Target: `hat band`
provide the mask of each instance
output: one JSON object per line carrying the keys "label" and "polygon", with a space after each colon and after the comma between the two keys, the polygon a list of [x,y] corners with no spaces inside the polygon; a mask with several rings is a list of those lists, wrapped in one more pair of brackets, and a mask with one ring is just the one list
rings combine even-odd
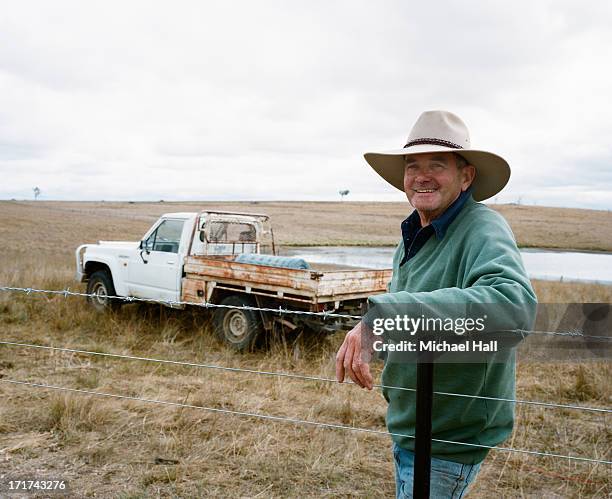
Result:
{"label": "hat band", "polygon": [[456,149],[463,149],[463,147],[459,145],[449,141],[443,139],[431,138],[419,138],[421,139],[416,139],[409,142],[404,146],[405,149],[414,145],[422,145],[422,144],[443,146]]}

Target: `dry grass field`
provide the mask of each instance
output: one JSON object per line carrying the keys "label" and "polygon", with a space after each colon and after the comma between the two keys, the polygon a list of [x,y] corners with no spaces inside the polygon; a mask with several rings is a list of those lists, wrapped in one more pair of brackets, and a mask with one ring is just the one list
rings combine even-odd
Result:
{"label": "dry grass field", "polygon": [[[225,415],[200,410],[50,391],[0,382],[0,474],[52,476],[69,480],[72,497],[389,497],[394,493],[393,468],[388,437]],[[0,346],[0,377],[210,407],[283,416],[384,430],[385,403],[380,393],[363,391],[351,386],[64,353]],[[270,349],[240,355],[230,352],[209,333],[208,317],[199,311],[179,311],[146,304],[127,305],[115,315],[97,315],[79,298],[20,294],[0,292],[0,333],[1,339],[98,351],[272,371],[282,371],[332,377],[335,352],[342,339],[340,334],[324,339],[308,336],[275,340]],[[84,289],[74,281],[73,251],[77,244],[105,239],[138,239],[161,212],[195,210],[195,204],[35,203],[0,202],[0,284],[55,289]],[[398,222],[405,216],[400,205],[346,203],[226,203],[213,206],[228,209],[271,213],[277,238],[285,244],[395,244]],[[610,466],[491,451],[470,497],[611,497]],[[507,446],[612,460],[612,438],[609,415],[517,405],[517,426]],[[610,250],[612,243],[610,213],[503,207],[522,245]],[[612,398],[610,364],[560,365],[521,364],[518,368],[518,398],[610,408]],[[540,302],[612,302],[612,287],[539,281],[535,283]]]}
{"label": "dry grass field", "polygon": [[[170,212],[195,211],[202,209],[215,209],[264,213],[271,216],[276,239],[282,245],[396,245],[401,221],[409,215],[412,209],[408,203],[324,202],[210,202],[171,203],[33,202],[0,201],[0,210],[10,225],[0,230],[7,231],[22,230],[21,224],[47,225],[56,223],[61,220],[70,244],[58,249],[68,251],[76,244],[106,239],[126,238],[130,240],[138,239],[161,214]],[[583,250],[612,251],[612,212],[604,211],[509,205],[492,206],[509,221],[520,247],[557,248]],[[79,231],[72,229],[76,225]]]}

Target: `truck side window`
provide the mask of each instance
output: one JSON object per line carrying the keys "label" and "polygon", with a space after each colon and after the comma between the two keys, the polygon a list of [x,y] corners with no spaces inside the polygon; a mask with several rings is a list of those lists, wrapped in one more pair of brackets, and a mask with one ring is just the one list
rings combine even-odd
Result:
{"label": "truck side window", "polygon": [[158,227],[152,237],[154,237],[153,246],[153,251],[156,251],[172,253],[178,253],[183,228],[185,221],[183,220],[164,220]]}

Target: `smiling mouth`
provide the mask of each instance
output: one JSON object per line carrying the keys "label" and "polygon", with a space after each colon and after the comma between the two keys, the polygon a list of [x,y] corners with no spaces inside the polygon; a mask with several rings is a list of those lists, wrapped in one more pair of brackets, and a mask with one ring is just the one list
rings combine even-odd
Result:
{"label": "smiling mouth", "polygon": [[417,193],[432,193],[436,191],[438,189],[412,189]]}

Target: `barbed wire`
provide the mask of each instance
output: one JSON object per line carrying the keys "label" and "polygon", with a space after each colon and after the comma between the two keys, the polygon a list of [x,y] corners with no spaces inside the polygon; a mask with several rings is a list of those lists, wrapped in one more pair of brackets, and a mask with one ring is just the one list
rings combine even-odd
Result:
{"label": "barbed wire", "polygon": [[[90,390],[78,389],[25,381],[0,378],[0,382],[55,390],[110,398],[144,402],[170,406],[197,409],[229,415],[248,417],[260,419],[321,427],[389,436],[403,437],[414,439],[416,436],[385,431],[332,423],[326,423],[282,416],[278,416],[204,406],[124,395],[112,394]],[[600,464],[612,465],[612,461],[537,451],[496,446],[492,446],[432,438],[432,442],[434,442],[508,452],[520,453],[524,454]]]}
{"label": "barbed wire", "polygon": [[[129,303],[136,302],[140,302],[174,306],[184,305],[195,306],[203,308],[220,308],[259,311],[281,314],[288,314],[318,316],[325,318],[343,318],[361,320],[361,316],[334,313],[325,311],[318,312],[284,309],[282,307],[276,308],[270,308],[250,306],[242,305],[244,306],[216,304],[205,301],[201,302],[180,301],[143,298],[128,296],[104,295],[106,298],[124,301]],[[70,296],[91,297],[99,297],[99,295],[70,291],[69,289],[61,290],[49,290],[30,288],[0,286],[0,291],[14,291],[25,292],[26,294],[37,293],[60,295],[66,297]]]}
{"label": "barbed wire", "polygon": [[566,331],[552,332],[535,330],[515,329],[513,330],[500,330],[497,332],[505,332],[521,334],[525,336],[534,335],[532,334],[541,335],[551,335],[569,337],[573,337],[590,339],[603,340],[612,340],[612,336],[585,335],[579,331]]}
{"label": "barbed wire", "polygon": [[[326,382],[338,384],[337,379],[300,374],[274,371],[264,371],[251,369],[216,365],[137,356],[105,352],[98,352],[62,347],[58,347],[0,340],[0,345],[23,347],[97,356],[175,365],[186,367],[202,368],[261,375],[291,378],[308,381]],[[612,409],[590,407],[529,400],[465,394],[448,392],[434,391],[433,393],[437,395],[497,401],[562,409],[579,410],[602,413],[612,413]],[[380,384],[373,384],[373,388],[401,390],[402,391],[416,392],[416,388],[403,387]],[[345,384],[354,385],[351,381]]]}
{"label": "barbed wire", "polygon": [[[219,308],[245,310],[258,311],[279,314],[318,316],[324,319],[333,318],[361,320],[363,316],[336,313],[325,311],[318,312],[287,309],[280,306],[277,308],[271,308],[243,305],[233,305],[215,304],[207,301],[197,302],[134,297],[130,296],[104,295],[105,298],[122,301],[130,303],[137,302],[174,306],[179,306],[186,305],[209,309],[210,308]],[[523,336],[523,337],[531,335],[546,335],[612,341],[612,336],[586,335],[578,331],[567,331],[563,332],[551,331],[535,331],[520,329],[514,329],[512,330],[501,330],[497,332],[515,333]],[[63,290],[51,290],[5,286],[0,286],[0,291],[21,292],[28,294],[34,293],[45,294],[60,295],[66,298],[69,296],[84,297],[99,297],[99,295],[72,291],[68,288]]]}

